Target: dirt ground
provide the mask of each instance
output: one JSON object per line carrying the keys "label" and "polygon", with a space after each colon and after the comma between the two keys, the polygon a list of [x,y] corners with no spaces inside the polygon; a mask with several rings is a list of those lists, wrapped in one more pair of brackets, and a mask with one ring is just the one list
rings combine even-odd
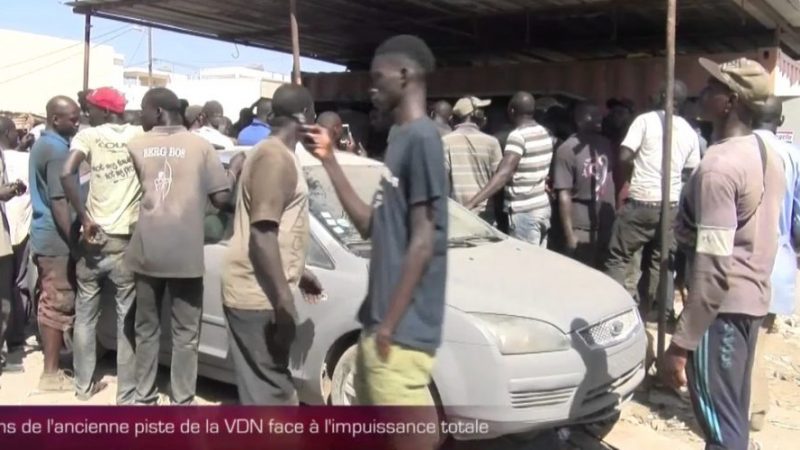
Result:
{"label": "dirt ground", "polygon": [[[591,436],[581,429],[571,429],[569,434],[545,433],[535,437],[508,437],[489,442],[457,443],[453,448],[464,450],[538,450],[641,450],[699,450],[703,447],[688,399],[684,400],[676,394],[658,389],[649,389],[647,383],[640,387],[633,400],[624,406],[621,419],[606,437],[601,440]],[[780,318],[778,334],[768,335],[765,357],[767,361],[771,404],[767,424],[763,431],[751,435],[766,450],[781,450],[798,447],[791,442],[800,442],[800,315]],[[31,348],[24,358],[25,372],[16,374],[5,373],[0,378],[0,405],[114,405],[115,382],[113,353],[100,360],[98,366],[103,379],[109,383],[109,387],[86,403],[77,401],[72,393],[42,394],[35,392],[42,365],[42,353]],[[202,378],[198,382],[198,403],[202,405],[217,405],[234,403],[235,387]],[[161,370],[159,382],[163,393],[168,383],[168,370]]]}

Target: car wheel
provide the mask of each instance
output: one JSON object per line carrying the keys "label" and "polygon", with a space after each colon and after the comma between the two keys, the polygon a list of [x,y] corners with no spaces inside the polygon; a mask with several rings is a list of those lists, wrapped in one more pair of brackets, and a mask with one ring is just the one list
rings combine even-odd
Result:
{"label": "car wheel", "polygon": [[331,382],[331,404],[338,406],[350,406],[356,404],[356,397],[354,383],[356,368],[356,363],[357,345],[352,345],[341,356],[335,366]]}
{"label": "car wheel", "polygon": [[620,419],[622,411],[616,410],[613,415],[605,419],[595,422],[585,424],[584,427],[594,438],[603,439],[609,434]]}

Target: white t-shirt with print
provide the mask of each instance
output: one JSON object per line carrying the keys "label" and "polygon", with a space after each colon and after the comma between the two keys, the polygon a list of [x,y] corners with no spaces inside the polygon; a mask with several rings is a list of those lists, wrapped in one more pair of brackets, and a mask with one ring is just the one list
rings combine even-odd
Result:
{"label": "white t-shirt with print", "polygon": [[[645,202],[661,202],[662,159],[664,116],[664,111],[653,111],[638,116],[632,123],[626,136],[621,145],[635,151],[634,168],[629,190],[629,198]],[[671,177],[670,203],[678,202],[682,186],[682,173],[684,169],[692,169],[698,167],[700,160],[700,146],[697,133],[686,120],[678,116],[673,116],[673,130],[670,179]]]}

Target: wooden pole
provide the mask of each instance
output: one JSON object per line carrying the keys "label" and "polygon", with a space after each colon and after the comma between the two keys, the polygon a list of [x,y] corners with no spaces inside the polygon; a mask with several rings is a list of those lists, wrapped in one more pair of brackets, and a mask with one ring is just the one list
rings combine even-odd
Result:
{"label": "wooden pole", "polygon": [[293,58],[292,83],[297,85],[301,85],[300,67],[299,36],[299,32],[296,14],[296,0],[289,0],[290,10],[290,22]]}
{"label": "wooden pole", "polygon": [[661,249],[659,286],[658,293],[658,317],[657,360],[661,362],[665,351],[666,337],[666,301],[672,293],[668,291],[672,288],[670,266],[670,255],[673,219],[670,206],[671,170],[672,137],[674,105],[675,63],[676,15],[676,6],[677,0],[667,0],[666,37],[666,67],[665,114],[663,140],[662,167],[662,181],[661,188],[662,192],[661,215]]}
{"label": "wooden pole", "polygon": [[83,89],[84,91],[88,90],[89,86],[89,74],[90,52],[91,47],[90,43],[91,35],[91,14],[87,13],[85,17],[84,51],[83,79]]}
{"label": "wooden pole", "polygon": [[148,27],[148,87],[152,89],[153,87],[153,57],[152,34],[152,27]]}

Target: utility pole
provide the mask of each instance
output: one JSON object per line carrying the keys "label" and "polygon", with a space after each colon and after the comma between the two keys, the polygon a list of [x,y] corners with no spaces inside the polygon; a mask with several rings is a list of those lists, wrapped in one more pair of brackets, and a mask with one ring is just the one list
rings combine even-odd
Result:
{"label": "utility pole", "polygon": [[85,16],[85,24],[84,47],[84,55],[83,78],[83,89],[84,91],[88,90],[89,86],[89,72],[90,54],[91,46],[90,42],[91,36],[91,14],[87,13]]}
{"label": "utility pole", "polygon": [[657,361],[660,366],[665,352],[666,336],[666,301],[673,293],[669,291],[671,287],[670,278],[670,255],[673,219],[670,205],[672,136],[674,104],[675,64],[676,16],[676,0],[667,0],[666,33],[666,71],[665,114],[663,140],[662,165],[662,197],[660,222],[661,246],[660,271],[658,295],[658,316]]}
{"label": "utility pole", "polygon": [[152,31],[152,27],[148,27],[148,87],[151,88],[153,87],[153,62]]}
{"label": "utility pole", "polygon": [[292,84],[301,85],[300,67],[299,44],[299,30],[296,15],[296,0],[290,0],[290,22],[292,45],[293,59],[292,80]]}

